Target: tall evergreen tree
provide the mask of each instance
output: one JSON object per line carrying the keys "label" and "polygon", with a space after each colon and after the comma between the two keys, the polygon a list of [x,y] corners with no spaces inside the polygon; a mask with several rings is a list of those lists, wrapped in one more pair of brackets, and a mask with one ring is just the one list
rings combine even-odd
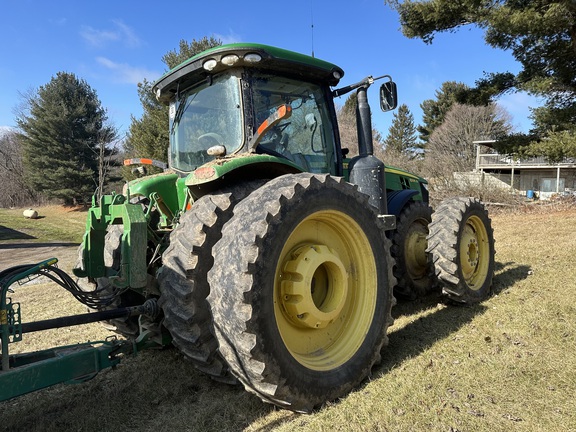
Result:
{"label": "tall evergreen tree", "polygon": [[420,139],[425,143],[427,143],[433,131],[442,124],[446,115],[450,110],[452,106],[455,102],[461,102],[462,93],[470,89],[468,86],[460,82],[448,81],[443,83],[440,89],[435,91],[435,99],[428,99],[423,101],[420,106],[423,112],[423,124],[417,127]]}
{"label": "tall evergreen tree", "polygon": [[462,0],[457,2],[449,0],[408,1],[384,0],[399,12],[403,33],[410,38],[420,38],[430,44],[438,32],[453,32],[464,25],[475,25],[484,30],[486,43],[495,48],[510,51],[522,67],[519,73],[501,72],[490,73],[478,81],[473,93],[474,98],[496,95],[509,90],[523,90],[542,97],[546,100],[545,106],[535,111],[536,131],[541,134],[554,127],[572,129],[576,122],[576,2],[572,0],[548,0],[528,1],[510,0],[492,1]]}
{"label": "tall evergreen tree", "polygon": [[398,111],[393,114],[393,120],[388,132],[388,135],[384,141],[384,145],[387,152],[393,152],[413,156],[417,147],[417,139],[413,116],[406,104],[399,105]]}
{"label": "tall evergreen tree", "polygon": [[212,37],[204,37],[198,40],[192,39],[191,43],[183,39],[179,43],[179,51],[173,50],[168,52],[162,57],[162,61],[166,64],[169,69],[171,69],[188,59],[210,48],[218,46],[222,44],[222,40]]}
{"label": "tall evergreen tree", "polygon": [[26,110],[16,119],[20,130],[20,139],[23,146],[23,160],[27,180],[32,188],[50,198],[61,199],[66,206],[88,201],[98,184],[98,179],[100,148],[116,138],[115,128],[107,124],[108,118],[95,91],[83,80],[70,73],[60,72],[26,100]]}
{"label": "tall evergreen tree", "polygon": [[[138,84],[138,93],[143,109],[143,116],[138,119],[133,116],[127,140],[125,144],[127,156],[135,157],[144,157],[167,161],[169,141],[169,121],[168,108],[158,102],[153,94],[151,82],[146,80]],[[220,45],[221,41],[213,37],[205,37],[199,40],[193,39],[190,43],[182,39],[179,44],[179,51],[173,50],[163,56],[162,60],[170,70],[184,61],[205,50]]]}
{"label": "tall evergreen tree", "polygon": [[529,156],[543,156],[547,159],[549,163],[559,163],[564,161],[564,159],[569,158],[573,159],[576,158],[576,133],[571,131],[564,130],[564,131],[555,132],[555,131],[549,133],[547,137],[538,142],[534,142],[529,146],[525,148],[524,153]]}

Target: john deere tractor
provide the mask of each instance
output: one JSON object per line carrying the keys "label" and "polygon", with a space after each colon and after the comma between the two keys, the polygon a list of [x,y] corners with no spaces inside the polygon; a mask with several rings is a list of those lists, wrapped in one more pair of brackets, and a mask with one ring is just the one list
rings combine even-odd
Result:
{"label": "john deere tractor", "polygon": [[[220,382],[239,382],[264,401],[297,411],[307,411],[347,393],[365,379],[381,357],[396,295],[412,299],[438,287],[453,301],[467,303],[479,302],[489,294],[494,268],[494,237],[487,211],[477,199],[458,198],[442,203],[432,215],[425,179],[385,165],[372,154],[372,127],[367,91],[374,82],[381,79],[380,104],[385,112],[397,106],[396,85],[389,76],[371,77],[346,87],[335,88],[345,73],[338,66],[312,57],[265,45],[241,43],[219,46],[196,55],[162,76],[153,86],[157,99],[169,107],[170,131],[169,166],[163,172],[129,182],[122,194],[105,195],[91,208],[76,274],[83,279],[80,286],[107,299],[99,308],[138,305],[155,298],[163,311],[157,318],[113,318],[109,323],[129,338],[144,331],[160,333],[167,328],[173,342],[198,368]],[[356,90],[359,156],[348,160],[340,142],[334,98]]]}

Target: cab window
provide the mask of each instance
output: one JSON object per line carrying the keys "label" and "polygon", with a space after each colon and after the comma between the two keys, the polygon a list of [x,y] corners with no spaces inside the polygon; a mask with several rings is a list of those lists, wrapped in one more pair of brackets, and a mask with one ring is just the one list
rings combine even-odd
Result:
{"label": "cab window", "polygon": [[290,160],[306,171],[317,173],[330,173],[335,174],[336,169],[334,133],[322,88],[315,84],[295,80],[285,77],[259,74],[252,77],[254,115],[256,120],[255,129],[283,104],[291,105],[292,111],[291,116],[283,120],[267,132],[260,142],[258,151],[283,157]]}

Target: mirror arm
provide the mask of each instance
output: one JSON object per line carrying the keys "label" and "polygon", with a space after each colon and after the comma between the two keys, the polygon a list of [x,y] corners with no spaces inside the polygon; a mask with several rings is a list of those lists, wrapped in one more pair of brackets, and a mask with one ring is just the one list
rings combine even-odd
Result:
{"label": "mirror arm", "polygon": [[348,93],[353,90],[362,87],[366,86],[366,90],[375,80],[372,76],[369,76],[357,83],[337,89],[332,92],[333,97],[338,97]]}

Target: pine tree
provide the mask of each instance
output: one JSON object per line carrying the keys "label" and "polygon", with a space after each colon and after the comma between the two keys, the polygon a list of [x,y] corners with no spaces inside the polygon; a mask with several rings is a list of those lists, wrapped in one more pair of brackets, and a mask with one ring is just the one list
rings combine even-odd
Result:
{"label": "pine tree", "polygon": [[416,150],[417,146],[417,139],[413,116],[405,103],[399,106],[398,111],[393,114],[393,120],[388,132],[388,135],[384,141],[384,145],[387,152],[397,153],[412,156]]}
{"label": "pine tree", "polygon": [[436,34],[443,32],[455,32],[463,26],[473,25],[484,31],[484,38],[488,45],[511,53],[521,67],[519,73],[501,72],[484,73],[484,77],[478,80],[468,99],[457,102],[478,105],[487,105],[488,99],[511,90],[523,90],[543,98],[546,105],[535,110],[536,132],[542,135],[553,129],[573,129],[576,122],[576,2],[572,0],[549,0],[527,1],[510,0],[492,1],[462,0],[456,2],[451,0],[404,1],[394,0],[384,1],[398,11],[403,34],[411,38],[420,38],[427,43],[432,43]]}
{"label": "pine tree", "polygon": [[450,110],[453,104],[460,101],[463,93],[469,90],[469,87],[463,83],[452,81],[448,81],[443,83],[440,89],[435,92],[435,99],[428,99],[423,101],[420,106],[423,112],[423,124],[417,127],[420,140],[427,143],[433,131],[442,124],[446,115]]}
{"label": "pine tree", "polygon": [[99,183],[98,179],[100,148],[116,138],[116,130],[107,124],[107,116],[95,91],[83,80],[70,73],[59,72],[49,83],[41,87],[25,101],[27,105],[27,114],[23,114],[16,120],[21,132],[20,137],[23,147],[23,160],[27,180],[32,188],[50,198],[61,199],[65,205],[69,205],[87,202]]}
{"label": "pine tree", "polygon": [[[167,162],[169,139],[169,121],[168,108],[157,101],[152,91],[152,83],[144,79],[144,82],[138,84],[138,93],[143,109],[143,116],[139,119],[132,117],[127,140],[125,144],[127,154],[131,157],[146,157]],[[162,57],[162,61],[171,69],[191,57],[209,48],[221,45],[221,41],[212,37],[205,37],[199,40],[193,40],[189,43],[182,39],[179,44],[179,51],[170,51]]]}

